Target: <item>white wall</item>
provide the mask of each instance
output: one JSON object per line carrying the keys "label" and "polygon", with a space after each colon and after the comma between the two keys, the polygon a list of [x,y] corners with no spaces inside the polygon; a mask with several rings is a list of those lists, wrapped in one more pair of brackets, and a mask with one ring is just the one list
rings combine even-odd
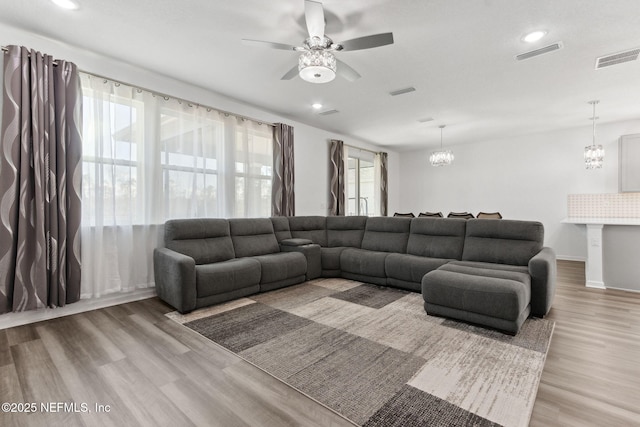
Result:
{"label": "white wall", "polygon": [[[456,146],[445,139],[445,145],[454,152],[455,160],[451,166],[436,168],[429,165],[428,157],[432,149],[400,153],[400,211],[442,211],[445,215],[451,211],[487,212],[500,211],[505,218],[535,220],[541,221],[545,227],[545,244],[554,248],[559,257],[570,259],[586,259],[586,233],[584,226],[560,223],[567,214],[567,195],[575,193],[616,193],[618,189],[618,138],[624,134],[640,133],[640,120],[602,125],[597,126],[597,141],[605,147],[606,155],[603,170],[586,170],[583,161],[583,148],[591,143],[592,136],[590,122],[585,120],[585,127],[559,132],[480,142],[469,145]],[[629,233],[636,233],[636,241],[640,241],[640,227],[636,227]],[[607,283],[606,273],[613,270],[605,267],[605,283]],[[617,277],[618,287],[623,287]]]}
{"label": "white wall", "polygon": [[307,126],[296,126],[295,131],[296,192],[296,215],[329,215],[329,139],[340,139],[349,145],[371,150],[388,152],[389,208],[389,212],[393,213],[399,204],[399,154],[347,137],[339,137],[334,133]]}
{"label": "white wall", "polygon": [[300,123],[259,108],[175,79],[129,64],[41,36],[0,23],[1,45],[23,45],[53,56],[74,62],[81,70],[173,96],[234,113],[269,122],[281,122],[294,126],[295,154],[295,168],[296,215],[327,215],[329,184],[328,171],[329,139],[340,139],[349,145],[380,151],[389,151],[389,209],[395,209],[399,201],[398,190],[399,181],[398,162],[398,154],[350,137],[326,131]]}

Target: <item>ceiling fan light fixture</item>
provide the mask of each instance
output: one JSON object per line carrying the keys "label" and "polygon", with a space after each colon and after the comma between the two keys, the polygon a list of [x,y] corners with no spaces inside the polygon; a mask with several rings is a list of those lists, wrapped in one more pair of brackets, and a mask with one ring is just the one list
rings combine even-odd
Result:
{"label": "ceiling fan light fixture", "polygon": [[298,70],[301,78],[306,81],[313,83],[326,83],[332,81],[336,75],[336,60],[334,55],[330,52],[322,50],[311,50],[301,54],[299,58]]}

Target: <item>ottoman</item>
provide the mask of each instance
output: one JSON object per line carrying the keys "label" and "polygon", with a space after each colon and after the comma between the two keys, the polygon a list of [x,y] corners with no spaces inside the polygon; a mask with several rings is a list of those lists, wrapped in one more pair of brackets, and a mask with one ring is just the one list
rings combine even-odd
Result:
{"label": "ottoman", "polygon": [[500,330],[515,336],[530,313],[531,279],[526,267],[511,267],[488,263],[472,263],[465,265],[463,261],[445,265],[426,274],[422,279],[422,292],[425,310],[428,314],[452,318]]}

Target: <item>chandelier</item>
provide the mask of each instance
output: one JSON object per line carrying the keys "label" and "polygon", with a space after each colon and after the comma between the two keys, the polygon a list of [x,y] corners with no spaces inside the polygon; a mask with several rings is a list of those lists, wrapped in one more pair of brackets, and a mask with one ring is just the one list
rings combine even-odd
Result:
{"label": "chandelier", "polygon": [[317,49],[318,50],[310,50],[301,54],[299,58],[298,69],[300,77],[306,81],[314,83],[324,83],[332,81],[336,75],[336,60],[334,55],[329,51]]}
{"label": "chandelier", "polygon": [[593,114],[592,118],[593,124],[593,140],[592,145],[585,147],[584,151],[584,155],[585,165],[587,169],[595,169],[602,168],[605,153],[604,149],[602,145],[596,145],[595,125],[597,118],[595,115],[595,106],[600,102],[597,100],[593,100],[588,103],[593,105]]}
{"label": "chandelier", "polygon": [[435,151],[430,154],[429,160],[432,166],[445,166],[449,165],[453,162],[454,158],[453,153],[449,150],[443,150],[442,143],[442,137],[443,129],[446,125],[440,125],[439,127],[441,131],[441,146],[439,151]]}

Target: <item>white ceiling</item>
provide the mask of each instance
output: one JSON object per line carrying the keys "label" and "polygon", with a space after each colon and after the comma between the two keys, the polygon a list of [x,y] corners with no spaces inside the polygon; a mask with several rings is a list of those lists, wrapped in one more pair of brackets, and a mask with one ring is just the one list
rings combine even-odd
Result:
{"label": "white ceiling", "polygon": [[[337,53],[337,57],[357,70],[363,78],[351,83],[339,77],[329,84],[310,84],[298,78],[283,82],[279,78],[297,62],[297,53],[242,45],[241,38],[256,39],[299,45],[306,36],[303,17],[304,0],[108,0],[78,0],[81,9],[72,12],[59,9],[47,0],[3,0],[0,5],[0,21],[191,83],[268,110],[288,118],[396,150],[414,149],[439,145],[439,124],[446,124],[444,143],[450,145],[591,125],[589,100],[600,99],[597,111],[601,123],[640,118],[640,60],[594,71],[595,58],[640,46],[640,0],[323,0],[327,22],[326,34],[336,41],[390,31],[394,33],[395,44],[368,50]],[[515,55],[560,41],[564,49],[523,61],[515,61]],[[530,45],[519,40],[525,33],[539,28],[549,31],[547,37]],[[323,110],[336,109],[339,113],[322,117],[310,107],[315,101],[324,104]],[[389,92],[411,86],[417,91],[392,98]],[[429,123],[418,122],[425,117],[435,118]]]}

